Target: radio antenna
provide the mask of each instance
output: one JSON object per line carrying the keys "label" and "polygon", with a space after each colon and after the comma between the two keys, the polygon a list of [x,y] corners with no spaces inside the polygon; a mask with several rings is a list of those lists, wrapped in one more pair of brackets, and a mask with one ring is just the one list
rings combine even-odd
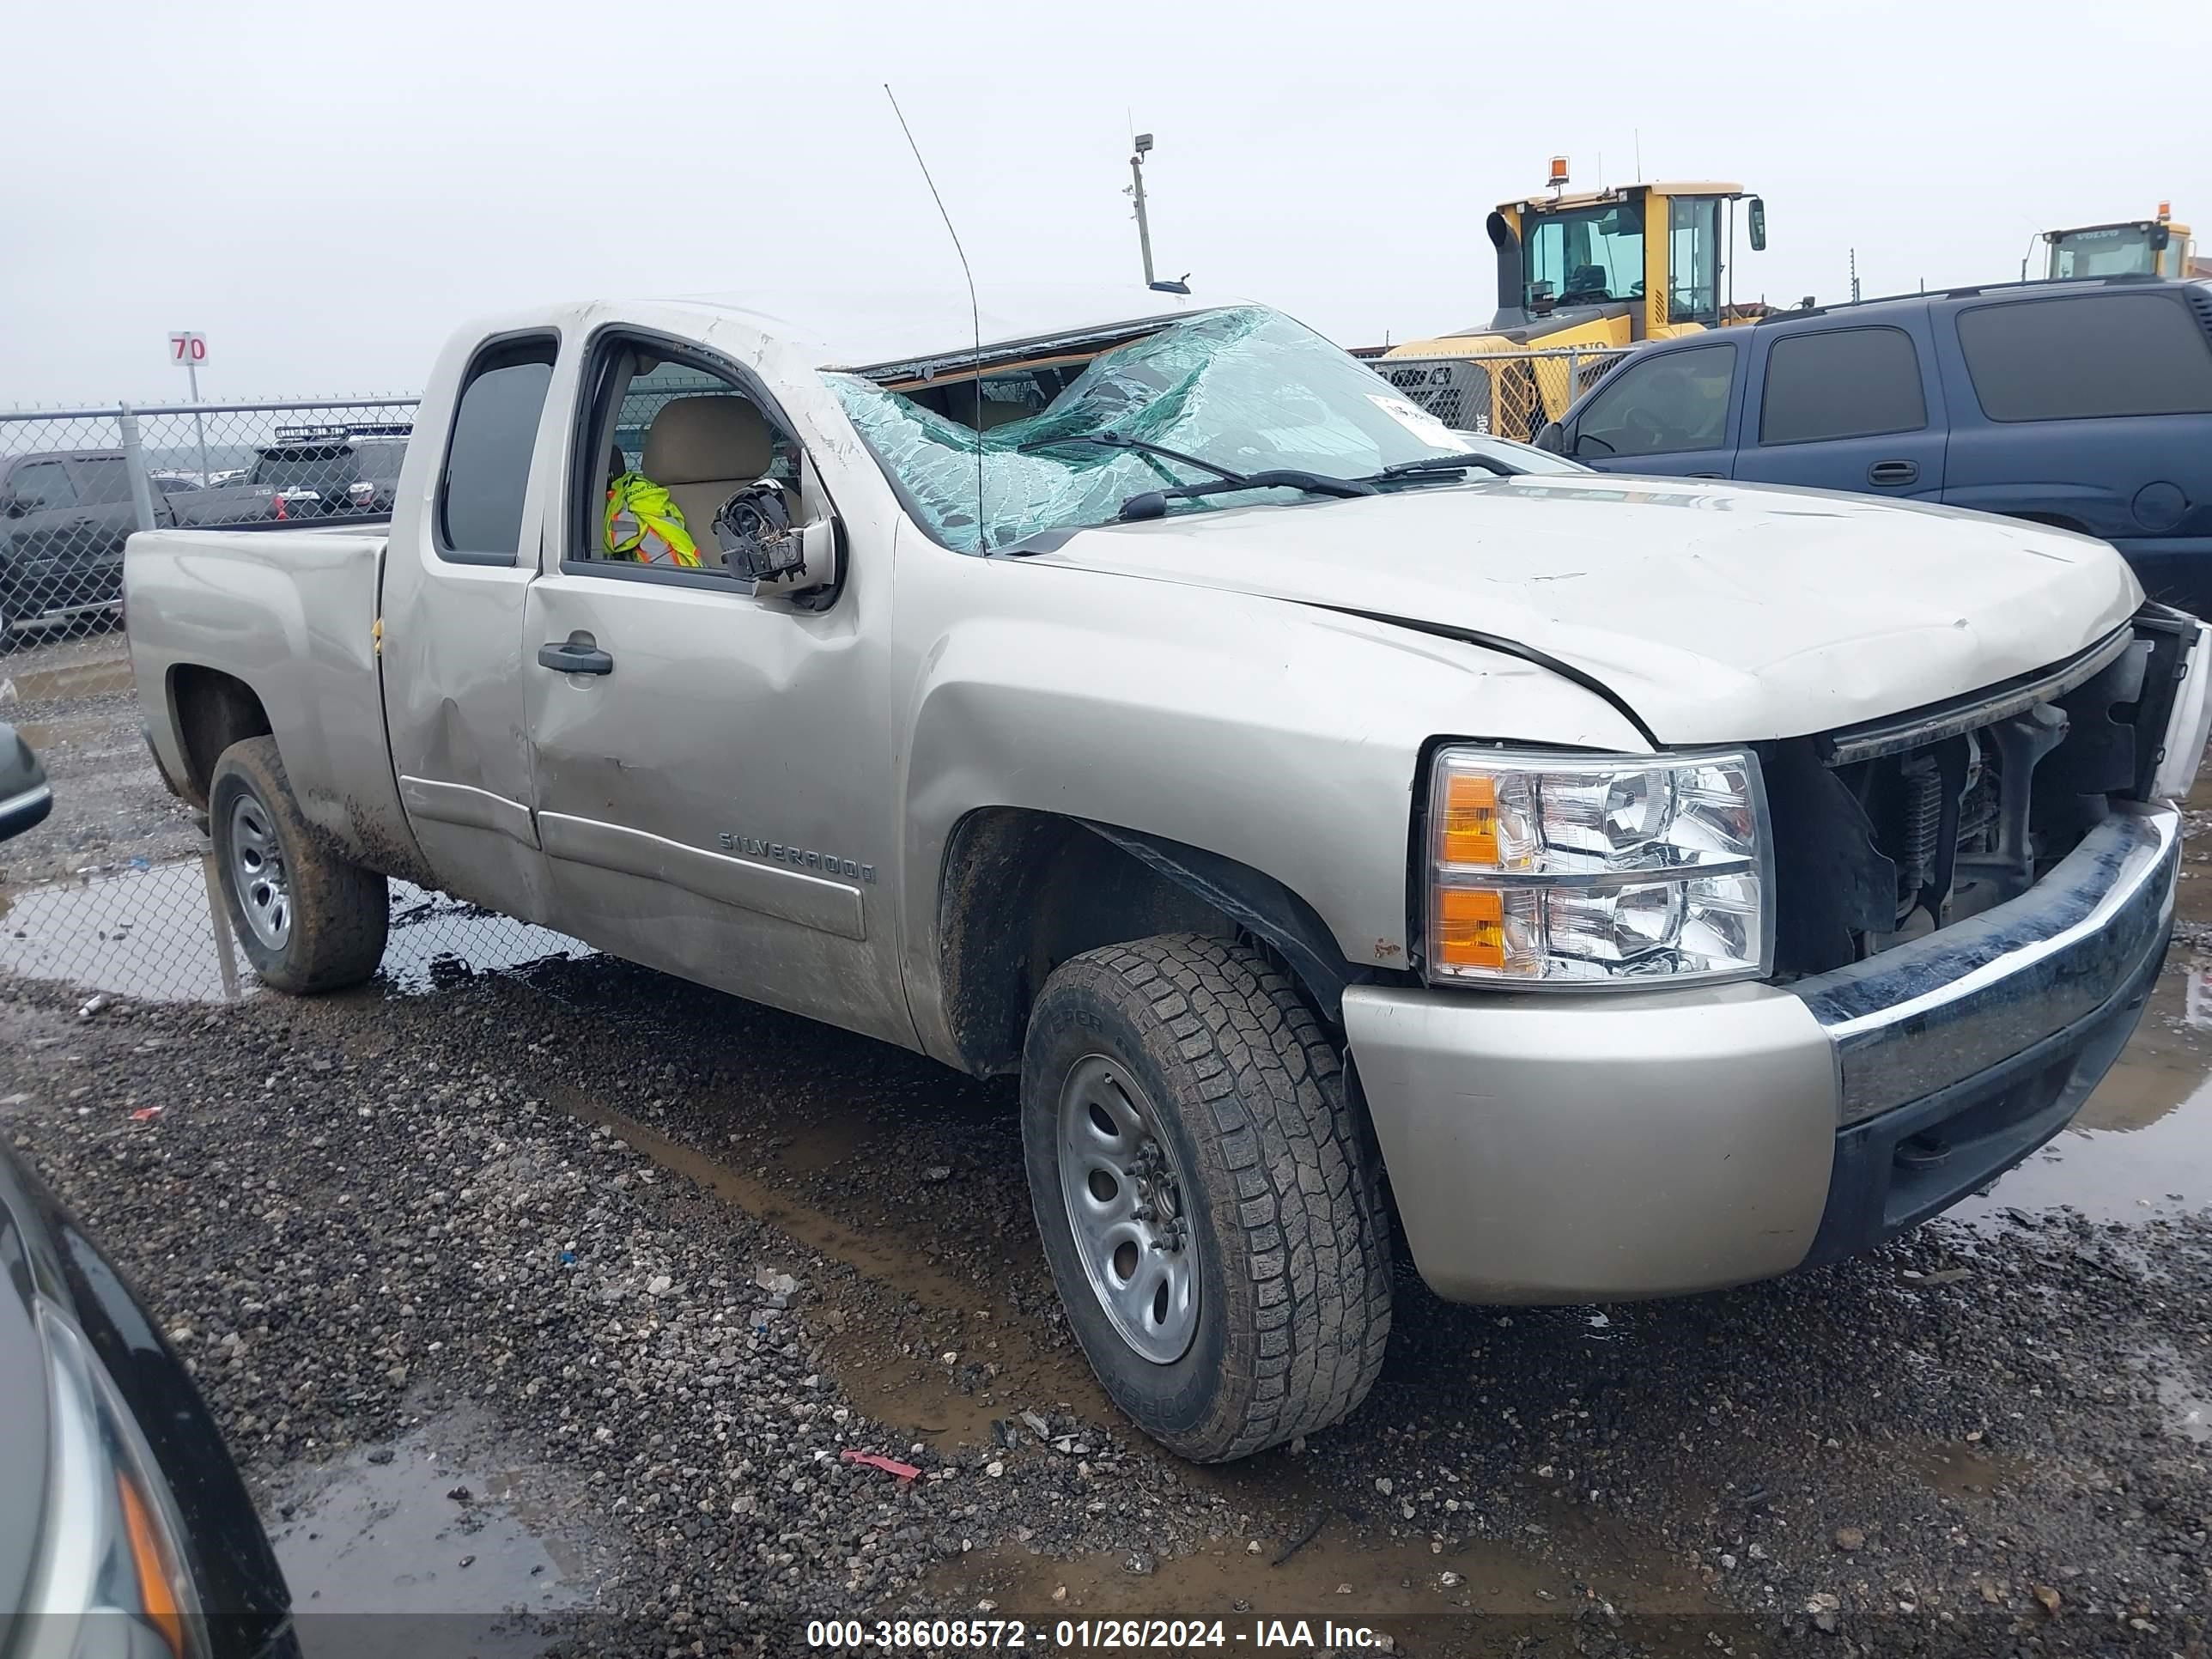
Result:
{"label": "radio antenna", "polygon": [[980,551],[989,551],[987,524],[984,515],[984,455],[981,372],[982,362],[979,301],[969,262],[936,185],[889,83],[884,83],[884,89],[933,197],[963,268],[971,304],[971,323],[974,331],[975,377],[971,386],[975,406],[976,476],[976,521]]}

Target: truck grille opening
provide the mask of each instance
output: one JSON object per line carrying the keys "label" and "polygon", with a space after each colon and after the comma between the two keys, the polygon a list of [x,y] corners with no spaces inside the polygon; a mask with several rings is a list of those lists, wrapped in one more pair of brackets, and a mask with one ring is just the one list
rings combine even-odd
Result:
{"label": "truck grille opening", "polygon": [[2113,800],[2147,798],[2191,620],[2160,606],[2146,606],[2131,624],[2063,663],[1960,701],[1834,732],[1761,745],[1776,848],[1778,976],[1784,980],[1830,970],[1952,925],[2022,894],[2112,811]]}

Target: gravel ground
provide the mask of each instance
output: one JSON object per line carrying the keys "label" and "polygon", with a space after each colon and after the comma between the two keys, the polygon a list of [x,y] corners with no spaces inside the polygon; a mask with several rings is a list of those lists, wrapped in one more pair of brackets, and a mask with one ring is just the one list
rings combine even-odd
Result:
{"label": "gravel ground", "polygon": [[[1084,1372],[1054,1310],[1021,1192],[1004,1086],[974,1085],[898,1052],[597,959],[474,980],[427,997],[257,998],[233,1009],[112,1003],[87,1018],[76,998],[20,985],[5,1002],[4,1130],[106,1243],[191,1361],[277,1528],[325,1480],[465,1419],[452,1460],[495,1458],[528,1472],[536,1536],[559,1543],[561,1600],[517,1595],[538,1632],[574,1650],[793,1649],[804,1618],[934,1610],[1042,1620],[1154,1612],[1372,1621],[1407,1652],[1510,1651],[1553,1638],[1582,1650],[2196,1651],[2208,1592],[2206,1447],[2185,1409],[2212,1392],[2212,1224],[2193,1212],[2115,1229],[2057,1214],[1929,1230],[1867,1261],[1668,1304],[1504,1312],[1443,1306],[1401,1272],[1398,1334],[1375,1395],[1343,1429],[1225,1469],[1193,1469],[1131,1438]],[[886,1453],[922,1469],[915,1482],[837,1460],[846,1448]],[[456,1536],[445,1576],[460,1607],[475,1606]],[[465,1506],[428,1486],[407,1503],[457,1513]]]}
{"label": "gravel ground", "polygon": [[[26,980],[0,981],[0,1132],[58,1187],[137,1285],[199,1376],[278,1541],[313,1659],[348,1652],[794,1652],[811,1618],[938,1615],[1025,1620],[1032,1650],[1056,1651],[1054,1622],[1174,1613],[1222,1620],[1228,1649],[1282,1619],[1290,1651],[1356,1650],[1321,1623],[1370,1625],[1407,1653],[2202,1653],[2212,1590],[2212,1090],[2211,979],[2188,960],[2212,942],[2195,853],[2177,950],[2134,1045],[2071,1135],[1962,1212],[1869,1259],[1723,1295],[1626,1307],[1498,1310],[1442,1305],[1401,1265],[1393,1346],[1375,1394],[1340,1429],[1223,1469],[1184,1466],[1127,1431],[1074,1352],[1037,1253],[1006,1084],[979,1085],[901,1052],[593,957],[475,975],[431,958],[441,940],[483,967],[547,948],[497,918],[413,928],[378,987],[312,1003],[258,994],[235,1006],[102,1000]],[[11,883],[196,851],[198,838],[147,766],[112,640],[21,651],[3,665],[58,786],[56,818],[6,848]],[[849,1449],[913,1465],[914,1480],[839,1457]]]}

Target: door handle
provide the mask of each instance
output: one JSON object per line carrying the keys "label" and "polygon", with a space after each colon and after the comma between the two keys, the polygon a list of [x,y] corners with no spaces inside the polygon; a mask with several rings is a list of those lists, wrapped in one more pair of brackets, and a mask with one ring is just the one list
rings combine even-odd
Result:
{"label": "door handle", "polygon": [[538,648],[537,660],[540,665],[565,673],[605,675],[612,673],[614,664],[611,654],[592,644],[587,635],[574,636],[564,641],[545,643]]}
{"label": "door handle", "polygon": [[1892,485],[1908,484],[1916,482],[1919,474],[1917,463],[1909,460],[1887,460],[1875,463],[1870,468],[1868,475],[1869,482],[1876,485]]}

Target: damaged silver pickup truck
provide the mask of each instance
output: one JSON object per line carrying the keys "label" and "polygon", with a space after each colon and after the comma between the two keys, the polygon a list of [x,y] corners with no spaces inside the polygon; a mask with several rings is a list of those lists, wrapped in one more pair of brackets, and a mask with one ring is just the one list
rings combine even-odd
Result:
{"label": "damaged silver pickup truck", "polygon": [[267,984],[311,994],[373,975],[385,939],[387,877],[433,885],[689,979],[917,1050],[973,1075],[1018,1075],[1027,1175],[1044,1249],[1082,1346],[1114,1398],[1145,1431],[1195,1459],[1233,1458],[1334,1422],[1358,1404],[1382,1364],[1397,1249],[1444,1297],[1506,1304],[1656,1297],[1735,1284],[1866,1249],[1985,1183],[2063,1127],[2131,1032],[2167,945],[2184,792],[2212,720],[2204,629],[2154,605],[2106,544],[2009,520],[1784,490],[1607,476],[1443,428],[1348,356],[1277,313],[1139,291],[984,311],[833,336],[713,303],[581,303],[505,318],[458,337],[435,368],[387,532],[155,531],[131,540],[125,575],[137,687],[170,787],[208,811],[236,934]]}

